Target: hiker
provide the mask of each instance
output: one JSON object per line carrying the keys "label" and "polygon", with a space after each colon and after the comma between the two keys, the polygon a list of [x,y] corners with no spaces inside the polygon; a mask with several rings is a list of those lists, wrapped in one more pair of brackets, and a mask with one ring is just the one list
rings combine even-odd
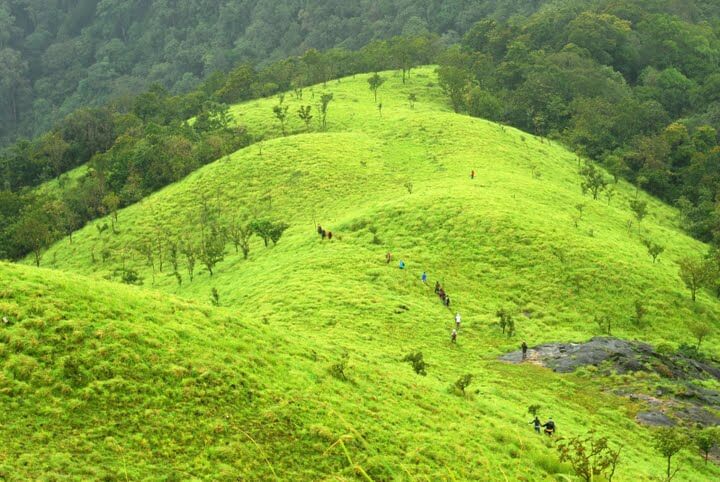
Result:
{"label": "hiker", "polygon": [[546,423],[541,426],[545,428],[545,430],[544,431],[546,435],[551,436],[553,435],[556,429],[554,421],[550,417]]}
{"label": "hiker", "polygon": [[439,293],[441,289],[441,286],[439,282],[440,281],[436,281],[434,290],[436,294],[440,294]]}
{"label": "hiker", "polygon": [[445,306],[449,308],[451,303],[449,295],[446,295],[444,302]]}
{"label": "hiker", "polygon": [[321,232],[322,241],[323,239],[324,241],[327,235],[327,232],[323,229]]}
{"label": "hiker", "polygon": [[423,272],[421,276],[421,280],[425,285],[427,282],[427,276],[426,272]]}
{"label": "hiker", "polygon": [[437,294],[443,302],[443,304],[446,297],[446,294],[442,287],[440,288]]}
{"label": "hiker", "polygon": [[455,321],[456,329],[460,330],[461,320],[461,316],[459,312],[457,312],[455,316]]}
{"label": "hiker", "polygon": [[403,260],[401,260],[399,264],[399,269],[403,270],[404,268],[405,270],[405,266],[406,266]]}
{"label": "hiker", "polygon": [[475,170],[472,170],[471,173],[471,179],[474,179],[476,174],[475,175]]}
{"label": "hiker", "polygon": [[322,235],[323,229],[320,224],[319,226],[318,224],[317,231],[318,235]]}
{"label": "hiker", "polygon": [[391,252],[387,252],[385,257],[386,261],[387,265],[388,264],[392,261],[392,257],[393,257]]}
{"label": "hiker", "polygon": [[451,341],[452,343],[456,343],[457,337],[457,330],[455,329],[453,329],[451,333]]}
{"label": "hiker", "polygon": [[535,432],[539,434],[540,433],[541,423],[540,419],[539,419],[536,414],[533,421],[529,422],[529,424],[533,424]]}
{"label": "hiker", "polygon": [[525,360],[527,357],[528,346],[524,340],[521,345],[522,355],[522,360]]}
{"label": "hiker", "polygon": [[328,240],[332,240],[333,235],[331,231],[329,231],[327,232]]}

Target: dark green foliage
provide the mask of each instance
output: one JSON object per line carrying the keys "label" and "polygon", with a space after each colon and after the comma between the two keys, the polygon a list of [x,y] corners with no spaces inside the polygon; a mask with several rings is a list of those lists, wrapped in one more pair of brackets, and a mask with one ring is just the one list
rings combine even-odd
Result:
{"label": "dark green foliage", "polygon": [[310,124],[314,116],[311,113],[312,107],[310,104],[305,106],[300,106],[298,111],[298,115],[300,119],[304,122],[308,131],[310,130]]}
{"label": "dark green foliage", "polygon": [[507,334],[509,338],[515,334],[515,321],[513,317],[509,311],[503,308],[497,311],[496,315],[498,318],[498,324],[501,328],[503,334]]}
{"label": "dark green foliage", "polygon": [[539,412],[541,408],[541,405],[537,404],[533,404],[528,407],[528,413],[532,415],[533,417],[538,416]]}
{"label": "dark green foliage", "polygon": [[214,286],[211,291],[211,301],[214,306],[219,307],[220,305],[220,297],[218,292],[216,288]]}
{"label": "dark green foliage", "polygon": [[633,322],[638,326],[642,326],[644,322],[645,318],[647,314],[647,309],[644,302],[639,299],[634,302],[634,313]]}
{"label": "dark green foliage", "polygon": [[654,435],[654,446],[658,453],[664,457],[667,463],[666,468],[666,481],[670,481],[678,471],[680,467],[676,466],[672,471],[672,458],[686,446],[688,441],[680,428],[661,428],[656,431]]}
{"label": "dark green foliage", "polygon": [[598,199],[599,195],[607,186],[607,181],[603,172],[592,163],[587,162],[580,171],[580,174],[582,178],[581,187],[583,194],[590,192],[594,200]]}
{"label": "dark green foliage", "polygon": [[642,222],[642,220],[646,217],[647,213],[647,202],[643,200],[634,199],[629,202],[629,205],[635,216],[638,222]]}
{"label": "dark green foliage", "polygon": [[681,279],[690,292],[692,301],[696,301],[696,295],[698,290],[703,286],[707,284],[711,274],[708,264],[704,260],[687,256],[682,258],[678,261],[679,269],[679,274]]}
{"label": "dark green foliage", "polygon": [[647,248],[648,252],[652,259],[653,265],[656,261],[658,256],[664,252],[665,248],[661,245],[660,245],[649,239],[643,239],[642,241],[643,245]]}
{"label": "dark green foliage", "polygon": [[211,276],[213,275],[213,269],[218,263],[224,259],[225,251],[225,239],[224,234],[217,225],[212,224],[207,229],[203,229],[199,255],[200,261],[204,264]]}
{"label": "dark green foliage", "polygon": [[381,77],[378,73],[374,73],[368,80],[369,87],[371,91],[372,91],[374,95],[374,100],[377,104],[377,97],[378,89],[385,83],[385,78]]}
{"label": "dark green foliage", "polygon": [[278,120],[280,122],[281,126],[282,135],[285,136],[286,134],[285,124],[286,124],[289,106],[283,106],[279,104],[273,107],[273,112],[275,116]]}
{"label": "dark green foliage", "polygon": [[424,361],[422,352],[411,353],[412,352],[404,357],[402,361],[411,363],[412,366],[415,373],[424,376],[426,375],[426,365]]}
{"label": "dark green foliage", "polygon": [[706,465],[707,464],[710,452],[714,449],[720,446],[720,427],[707,427],[702,429],[696,430],[691,437],[703,456]]}
{"label": "dark green foliage", "polygon": [[338,362],[330,366],[329,371],[332,376],[337,379],[343,381],[347,381],[348,379],[346,372],[347,366],[349,359],[349,355],[346,353],[344,353],[341,358]]}
{"label": "dark green foliage", "polygon": [[466,391],[467,387],[471,384],[473,377],[471,374],[465,374],[457,380],[454,384],[454,388],[462,395],[466,395]]}
{"label": "dark green foliage", "polygon": [[280,222],[276,223],[268,220],[255,220],[250,223],[250,226],[253,232],[263,239],[265,245],[267,248],[271,240],[275,245],[278,242],[285,230],[289,227],[286,223]]}
{"label": "dark green foliage", "polygon": [[584,437],[579,436],[569,439],[562,438],[557,441],[560,462],[569,462],[577,476],[583,480],[589,482],[601,475],[606,481],[611,482],[616,470],[619,459],[621,448],[612,449],[607,437],[598,437],[592,430]]}

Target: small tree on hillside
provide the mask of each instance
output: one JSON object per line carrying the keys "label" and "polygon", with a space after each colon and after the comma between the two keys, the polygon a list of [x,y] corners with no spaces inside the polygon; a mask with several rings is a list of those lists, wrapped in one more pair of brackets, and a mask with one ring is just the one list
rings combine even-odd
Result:
{"label": "small tree on hillside", "polygon": [[634,303],[634,307],[635,313],[633,319],[634,323],[638,326],[642,326],[646,315],[647,315],[647,309],[644,302],[638,298]]}
{"label": "small tree on hillside", "polygon": [[103,208],[105,211],[105,213],[110,215],[112,231],[113,233],[117,233],[118,209],[120,205],[120,197],[113,192],[111,192],[103,197],[102,202]]}
{"label": "small tree on hillside", "polygon": [[585,437],[577,436],[570,439],[560,438],[557,445],[560,462],[569,462],[576,474],[584,481],[590,482],[598,476],[603,476],[608,482],[612,481],[620,457],[621,447],[614,449],[610,446],[607,437],[597,437],[594,431],[590,431]]}
{"label": "small tree on hillside", "polygon": [[720,427],[714,426],[716,427],[707,427],[697,431],[692,435],[693,440],[703,456],[706,465],[707,464],[710,452],[715,448],[720,447]]}
{"label": "small tree on hillside", "polygon": [[213,276],[213,270],[217,263],[218,263],[224,259],[225,249],[225,239],[223,234],[217,225],[211,225],[209,229],[203,232],[200,252],[199,257],[200,261],[206,266],[211,276]]}
{"label": "small tree on hillside", "polygon": [[617,192],[615,186],[609,186],[611,187],[607,187],[604,191],[604,195],[607,201],[609,207],[613,198]]}
{"label": "small tree on hillside", "polygon": [[679,274],[682,280],[691,293],[691,298],[693,302],[696,301],[696,293],[709,280],[709,273],[708,266],[703,260],[690,257],[684,257],[678,262],[679,266]]}
{"label": "small tree on hillside", "polygon": [[378,90],[384,83],[386,80],[377,73],[368,78],[369,89],[373,92],[374,96],[374,100],[377,105],[377,94]]}
{"label": "small tree on hillside", "polygon": [[306,106],[300,106],[298,111],[298,115],[300,119],[304,122],[306,126],[306,130],[309,131],[310,129],[310,124],[314,116],[311,113],[312,105],[308,105]]}
{"label": "small tree on hillside", "polygon": [[666,476],[665,480],[668,482],[674,477],[679,470],[679,466],[672,470],[672,458],[685,447],[687,443],[687,439],[679,428],[661,428],[656,431],[654,435],[654,446],[659,453],[667,460],[666,471]]}
{"label": "small tree on hillside", "polygon": [[273,113],[280,123],[281,127],[282,135],[286,137],[286,130],[285,126],[287,119],[288,112],[289,106],[277,105],[273,107]]}
{"label": "small tree on hillside", "polygon": [[12,230],[13,240],[17,246],[33,253],[35,265],[39,268],[44,250],[49,246],[53,239],[54,234],[47,216],[40,208],[33,208],[24,212]]}
{"label": "small tree on hillside", "polygon": [[181,245],[180,250],[184,257],[186,261],[186,265],[190,282],[192,282],[194,277],[194,270],[196,262],[197,253],[197,249],[192,241],[187,241]]}
{"label": "small tree on hillside", "polygon": [[321,124],[323,129],[326,129],[327,125],[326,118],[327,120],[328,107],[330,103],[333,99],[333,93],[326,93],[321,96],[321,98],[319,106],[319,110],[321,115]]}
{"label": "small tree on hillside", "polygon": [[228,228],[228,235],[234,246],[237,254],[241,248],[242,250],[244,259],[247,259],[250,251],[250,239],[253,233],[253,229],[250,223],[240,218],[234,217]]}
{"label": "small tree on hillside", "polygon": [[587,162],[579,172],[582,177],[581,188],[584,195],[589,191],[592,195],[594,200],[598,199],[599,195],[606,187],[608,183],[603,173],[591,162]]}
{"label": "small tree on hillside", "polygon": [[643,219],[647,216],[648,212],[647,207],[647,202],[643,200],[634,199],[629,202],[629,205],[634,214],[636,219],[637,219],[638,223],[641,223]]}
{"label": "small tree on hillside", "polygon": [[697,341],[695,349],[696,352],[699,353],[700,347],[703,340],[708,336],[712,335],[712,327],[706,323],[700,321],[692,323],[689,327],[690,331]]}
{"label": "small tree on hillside", "polygon": [[643,245],[647,248],[648,253],[651,257],[654,265],[659,255],[663,253],[665,249],[662,245],[660,245],[649,239],[643,239],[642,241]]}

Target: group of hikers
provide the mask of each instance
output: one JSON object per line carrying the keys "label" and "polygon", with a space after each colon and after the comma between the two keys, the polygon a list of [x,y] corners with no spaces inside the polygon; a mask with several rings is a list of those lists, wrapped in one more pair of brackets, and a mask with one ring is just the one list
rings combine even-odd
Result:
{"label": "group of hikers", "polygon": [[[439,281],[436,281],[434,291],[435,289],[435,292],[441,300],[444,306],[448,307],[449,308],[451,303],[450,296],[446,293],[444,289],[441,285]],[[426,276],[424,272],[422,276]]]}
{"label": "group of hikers", "polygon": [[317,225],[317,234],[321,236],[322,240],[329,239],[327,240],[332,240],[333,236],[333,234],[331,231],[323,229],[321,225]]}
{"label": "group of hikers", "polygon": [[552,436],[555,432],[556,428],[555,423],[551,417],[548,420],[545,424],[541,424],[541,422],[537,415],[535,415],[534,419],[528,423],[534,425],[535,432],[539,434],[541,432],[541,428],[544,428],[544,433],[549,436]]}

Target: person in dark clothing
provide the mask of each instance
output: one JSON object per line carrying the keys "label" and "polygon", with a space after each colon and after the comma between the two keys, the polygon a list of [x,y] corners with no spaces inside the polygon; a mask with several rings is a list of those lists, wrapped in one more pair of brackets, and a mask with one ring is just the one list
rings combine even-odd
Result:
{"label": "person in dark clothing", "polygon": [[318,224],[317,231],[318,235],[322,235],[323,229],[320,224],[319,226]]}
{"label": "person in dark clothing", "polygon": [[440,281],[436,281],[434,290],[436,294],[440,294],[439,293],[441,289],[441,286],[439,282]]}
{"label": "person in dark clothing", "polygon": [[535,432],[539,434],[540,432],[541,427],[541,423],[540,419],[536,416],[535,416],[533,421],[529,422],[529,424],[533,424]]}
{"label": "person in dark clothing", "polygon": [[324,240],[326,238],[327,234],[327,232],[323,229],[321,233],[322,240]]}
{"label": "person in dark clothing", "polygon": [[457,337],[457,330],[455,329],[453,329],[451,333],[451,341],[452,343],[456,343]]}
{"label": "person in dark clothing", "polygon": [[475,175],[475,170],[472,170],[471,173],[471,179],[474,179],[476,174]]}
{"label": "person in dark clothing", "polygon": [[334,234],[330,231],[327,232],[328,240],[332,240],[333,235]]}
{"label": "person in dark clothing", "polygon": [[444,299],[445,306],[449,308],[451,303],[449,295],[446,295],[445,300]]}
{"label": "person in dark clothing", "polygon": [[544,433],[549,436],[551,436],[555,433],[556,429],[556,427],[554,421],[550,417],[547,422],[544,424],[542,424],[542,427],[544,427]]}
{"label": "person in dark clothing", "polygon": [[392,257],[393,257],[391,252],[387,252],[385,257],[386,261],[387,265],[388,264],[392,261]]}
{"label": "person in dark clothing", "polygon": [[522,360],[524,360],[527,358],[527,354],[528,346],[524,340],[521,345],[522,355]]}

